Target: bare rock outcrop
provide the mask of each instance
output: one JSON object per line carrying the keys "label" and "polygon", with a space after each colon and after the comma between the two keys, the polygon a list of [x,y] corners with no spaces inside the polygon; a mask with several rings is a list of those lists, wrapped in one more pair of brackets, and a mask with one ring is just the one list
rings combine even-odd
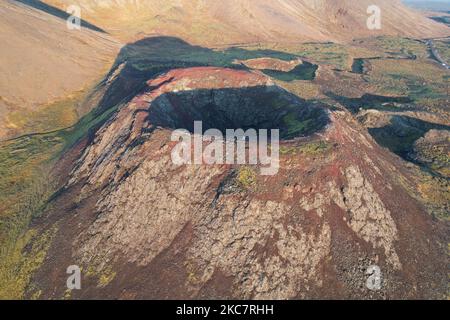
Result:
{"label": "bare rock outcrop", "polygon": [[[91,270],[92,283],[79,293],[80,297],[99,296],[123,298],[193,298],[197,297],[220,298],[284,299],[328,297],[373,298],[441,297],[446,291],[445,257],[442,233],[436,232],[431,219],[420,203],[408,193],[408,174],[399,170],[399,160],[378,146],[351,115],[342,111],[319,112],[320,106],[312,106],[284,96],[263,76],[249,72],[215,68],[173,70],[148,82],[148,89],[125,106],[100,129],[79,160],[61,199],[77,199],[71,210],[76,213],[73,218],[60,220],[60,238],[69,239],[66,251],[61,251],[61,243],[45,267],[64,276],[63,261],[74,261]],[[281,142],[279,174],[272,176],[259,175],[257,166],[237,165],[176,165],[171,160],[171,152],[176,144],[169,139],[173,129],[168,122],[185,112],[184,117],[177,118],[175,125],[188,123],[204,95],[193,94],[190,105],[178,96],[191,91],[234,88],[247,89],[252,86],[262,87],[261,93],[279,94],[278,99],[283,99],[302,111],[297,114],[299,120],[319,111],[317,130]],[[383,275],[382,290],[372,291],[365,286],[367,268],[375,264],[379,266]],[[49,286],[45,291],[48,296],[58,296],[58,288]],[[154,104],[163,95],[171,104]],[[248,102],[241,110],[253,108],[258,105]],[[115,277],[101,276],[113,269]],[[220,99],[212,99],[220,111]],[[153,107],[162,109],[156,115],[151,111]],[[174,108],[172,113],[164,113],[164,108]],[[163,115],[171,114],[175,117],[167,120]],[[272,122],[265,125],[279,125],[284,122]],[[96,282],[95,277],[110,280]],[[160,125],[151,122],[156,119]]]}

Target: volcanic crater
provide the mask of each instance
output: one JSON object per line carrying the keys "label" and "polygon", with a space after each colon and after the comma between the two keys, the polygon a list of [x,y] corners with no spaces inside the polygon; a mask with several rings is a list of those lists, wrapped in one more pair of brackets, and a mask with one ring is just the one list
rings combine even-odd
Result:
{"label": "volcanic crater", "polygon": [[186,129],[193,132],[195,121],[202,121],[203,130],[217,129],[225,134],[227,129],[279,129],[281,139],[288,139],[309,135],[324,128],[329,121],[326,109],[316,104],[310,104],[273,83],[269,78],[258,73],[223,68],[205,67],[173,70],[147,83],[149,90],[132,101],[148,114],[146,121],[149,126],[173,129]]}
{"label": "volcanic crater", "polygon": [[[44,283],[43,297],[56,297],[64,294],[58,281],[51,283],[44,281],[50,272],[65,282],[67,260],[74,261],[91,270],[92,282],[73,297],[90,297],[151,298],[240,297],[258,299],[283,299],[329,297],[371,298],[394,297],[436,297],[446,290],[445,274],[444,248],[439,245],[441,231],[436,229],[418,201],[410,196],[407,172],[400,169],[401,160],[385,152],[346,111],[327,109],[319,105],[302,100],[278,87],[269,78],[258,72],[210,67],[197,67],[170,71],[146,82],[147,87],[124,106],[100,128],[76,162],[69,179],[47,215],[57,218],[60,212],[70,212],[60,222],[59,232],[49,250],[49,257],[37,275],[36,283]],[[193,120],[204,120],[204,128],[280,128],[283,141],[280,147],[280,171],[274,176],[259,175],[256,167],[245,165],[181,165],[173,162],[170,155],[175,145],[169,136],[174,128],[192,129]],[[380,266],[386,284],[379,293],[364,290],[366,267],[373,264]],[[423,241],[423,234],[433,235],[430,241]],[[313,135],[305,139],[288,139],[309,134]]]}

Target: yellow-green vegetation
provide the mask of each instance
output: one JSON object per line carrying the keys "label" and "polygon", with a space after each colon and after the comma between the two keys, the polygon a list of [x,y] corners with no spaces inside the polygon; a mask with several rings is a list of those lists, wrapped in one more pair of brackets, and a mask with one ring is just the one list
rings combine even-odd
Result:
{"label": "yellow-green vegetation", "polygon": [[191,284],[195,285],[199,283],[199,278],[196,273],[196,269],[195,264],[188,260],[184,262],[184,264],[187,276],[187,281]]}
{"label": "yellow-green vegetation", "polygon": [[282,87],[303,99],[307,100],[316,99],[321,96],[320,89],[319,85],[310,81],[299,81],[285,82],[276,80],[276,84]]}
{"label": "yellow-green vegetation", "polygon": [[72,290],[70,289],[66,289],[66,290],[62,299],[65,300],[70,300],[72,296]]}
{"label": "yellow-green vegetation", "polygon": [[[344,45],[333,43],[305,43],[301,44],[287,44],[261,45],[252,49],[266,49],[275,50],[288,53],[293,54],[310,59],[316,63],[324,65],[331,65],[344,70],[348,69],[349,65],[350,57],[348,49]],[[251,50],[251,47],[247,48]]]}
{"label": "yellow-green vegetation", "polygon": [[20,110],[15,111],[8,115],[7,121],[9,126],[15,129],[20,135],[39,132],[44,132],[57,129],[61,129],[72,125],[76,122],[78,118],[76,109],[75,98],[69,98],[69,99],[49,104],[31,112]]}
{"label": "yellow-green vegetation", "polygon": [[237,181],[240,186],[246,189],[250,189],[254,187],[256,185],[257,179],[256,173],[254,169],[248,166],[244,166],[239,169],[237,176]]}
{"label": "yellow-green vegetation", "polygon": [[[2,260],[0,263],[0,299],[18,299],[22,298],[32,275],[35,270],[40,267],[45,258],[47,252],[52,239],[57,229],[54,227],[40,234],[34,228],[27,231],[17,239],[12,247],[7,248],[6,252],[1,252]],[[40,291],[38,290],[32,294],[32,298],[39,298]]]}
{"label": "yellow-green vegetation", "polygon": [[316,141],[318,142],[313,142],[298,146],[281,146],[280,149],[280,154],[283,155],[295,155],[302,154],[310,156],[316,156],[324,153],[330,150],[331,150],[331,144],[325,141]]}
{"label": "yellow-green vegetation", "polygon": [[98,284],[100,287],[104,287],[108,285],[115,277],[116,276],[116,272],[111,270],[107,270],[107,271],[102,273],[99,278],[98,283]]}
{"label": "yellow-green vegetation", "polygon": [[[85,276],[96,279],[98,288],[99,287],[105,287],[112,281],[113,281],[116,276],[116,272],[109,266],[103,267],[102,269],[101,264],[97,263],[99,262],[92,261],[87,268]],[[100,258],[96,261],[100,261],[101,259]]]}
{"label": "yellow-green vegetation", "polygon": [[374,87],[377,94],[389,96],[409,96],[415,100],[426,99],[439,99],[441,100],[446,98],[446,85],[444,79],[445,71],[438,66],[430,62],[419,60],[378,59],[376,60],[371,60],[372,71],[366,76],[366,80]]}
{"label": "yellow-green vegetation", "polygon": [[37,202],[41,204],[40,198],[49,188],[45,174],[49,162],[55,159],[58,153],[62,148],[63,144],[63,140],[54,134],[48,135],[38,135],[25,137],[1,144],[0,145],[0,218],[7,217],[19,211],[27,210],[32,212],[40,207],[35,204]]}
{"label": "yellow-green vegetation", "polygon": [[308,155],[312,155],[312,156],[321,154],[326,152],[331,149],[331,145],[328,143],[324,141],[321,141],[317,142],[312,142],[300,147],[301,152],[304,154]]}
{"label": "yellow-green vegetation", "polygon": [[[27,135],[13,140],[0,143],[0,299],[18,299],[23,298],[33,272],[39,267],[43,260],[54,231],[42,233],[42,231],[29,228],[30,220],[41,213],[50,197],[57,190],[53,180],[49,173],[50,169],[59,158],[62,152],[84,136],[93,127],[100,124],[115,110],[115,106],[101,114],[97,114],[93,111],[86,115],[74,126],[65,130],[55,131],[48,133]],[[76,98],[70,98],[61,110],[77,104]],[[43,123],[48,120],[41,119],[42,114],[36,114],[35,123]],[[111,273],[101,279],[101,283],[105,283],[114,277]],[[40,292],[35,291],[30,293],[36,297]],[[51,108],[58,109],[57,105]]]}
{"label": "yellow-green vegetation", "polygon": [[0,298],[22,298],[33,271],[42,263],[54,230],[41,234],[36,230],[28,229],[31,218],[39,213],[54,190],[51,181],[46,174],[50,165],[62,148],[62,139],[53,135],[40,136],[24,137],[10,142],[6,142],[0,145],[0,278]]}
{"label": "yellow-green vegetation", "polygon": [[428,212],[429,213],[440,219],[449,221],[450,217],[450,183],[449,179],[434,176],[418,167],[414,167],[415,175],[417,179],[414,183],[403,175],[393,175],[397,181],[409,194],[413,198],[424,204]]}
{"label": "yellow-green vegetation", "polygon": [[40,297],[42,293],[42,290],[36,290],[32,295],[31,293],[30,300],[38,300]]}
{"label": "yellow-green vegetation", "polygon": [[15,108],[16,110],[8,114],[6,118],[6,126],[10,131],[10,135],[14,136],[18,136],[35,133],[43,133],[58,130],[72,126],[78,121],[79,117],[81,100],[82,102],[85,97],[87,91],[83,90],[70,95],[64,98],[40,107],[35,110],[24,110],[18,107]]}
{"label": "yellow-green vegetation", "polygon": [[315,124],[315,122],[313,118],[302,121],[298,120],[296,114],[294,113],[288,113],[283,119],[286,125],[288,130],[287,135],[289,137],[291,137],[304,134],[306,132],[312,128]]}
{"label": "yellow-green vegetation", "polygon": [[450,200],[450,184],[448,179],[437,178],[437,177],[426,176],[423,180],[419,185],[418,189],[421,196],[431,207],[435,208],[438,217],[449,220]]}
{"label": "yellow-green vegetation", "polygon": [[381,50],[387,55],[400,55],[406,57],[427,58],[429,54],[428,53],[428,49],[426,44],[418,40],[413,39],[396,37],[388,36],[382,36],[377,38],[369,39],[365,40],[363,43],[375,49]]}
{"label": "yellow-green vegetation", "polygon": [[62,139],[64,143],[64,149],[66,149],[74,144],[80,139],[86,136],[91,129],[104,123],[121,105],[117,105],[112,107],[107,110],[103,111],[102,113],[98,114],[95,109],[84,116],[72,127],[57,132],[56,135]]}
{"label": "yellow-green vegetation", "polygon": [[431,145],[418,149],[418,154],[422,159],[426,159],[430,163],[429,167],[433,170],[439,173],[445,177],[450,178],[450,153],[447,145]]}

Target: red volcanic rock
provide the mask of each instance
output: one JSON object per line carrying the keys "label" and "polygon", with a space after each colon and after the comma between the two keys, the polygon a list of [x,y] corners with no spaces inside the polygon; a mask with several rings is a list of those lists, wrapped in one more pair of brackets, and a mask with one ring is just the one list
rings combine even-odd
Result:
{"label": "red volcanic rock", "polygon": [[[66,265],[75,261],[103,279],[85,284],[77,293],[78,297],[139,298],[243,298],[266,299],[323,298],[442,298],[446,291],[447,245],[444,234],[412,194],[414,185],[400,160],[377,145],[366,131],[345,111],[328,111],[329,124],[309,136],[282,142],[279,173],[273,176],[259,176],[259,167],[234,165],[176,165],[171,160],[172,143],[170,126],[153,126],[155,120],[176,124],[186,124],[190,118],[200,115],[213,124],[218,124],[217,113],[208,119],[206,106],[226,111],[227,118],[243,125],[252,118],[260,126],[268,119],[276,119],[278,113],[272,112],[261,118],[260,99],[266,101],[274,94],[278,103],[288,101],[297,109],[313,108],[296,100],[275,86],[266,86],[268,79],[255,73],[217,68],[191,68],[171,71],[149,82],[147,90],[124,107],[103,126],[78,161],[65,190],[52,207],[56,212],[64,204],[66,214],[58,221],[59,231],[41,273],[64,278]],[[372,265],[379,265],[383,279],[379,292],[366,288],[366,271]],[[46,281],[41,297],[63,297],[65,288]],[[320,118],[310,117],[308,123],[320,122]]]}
{"label": "red volcanic rock", "polygon": [[267,77],[258,73],[247,72],[247,71],[215,67],[193,67],[195,68],[178,69],[172,70],[154,79],[147,81],[147,84],[150,90],[134,99],[131,103],[135,103],[140,106],[157,97],[165,93],[203,89],[213,89],[236,88],[262,86],[270,86],[274,83]]}
{"label": "red volcanic rock", "polygon": [[153,80],[148,81],[147,83],[150,88],[157,87],[158,89],[152,91],[153,96],[166,92],[175,91],[201,89],[217,89],[230,88],[249,87],[261,85],[273,85],[273,82],[267,77],[258,73],[253,73],[241,70],[213,67],[197,67],[195,68],[179,69],[173,70]]}

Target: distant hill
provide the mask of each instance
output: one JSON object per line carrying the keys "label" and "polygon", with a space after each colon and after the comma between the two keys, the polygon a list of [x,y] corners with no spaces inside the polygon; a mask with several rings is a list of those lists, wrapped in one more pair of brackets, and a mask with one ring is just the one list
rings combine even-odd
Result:
{"label": "distant hill", "polygon": [[[450,33],[448,28],[429,19],[402,4],[400,0],[282,0],[278,1],[268,0],[208,0],[113,0],[109,1],[89,0],[46,0],[45,2],[64,10],[68,5],[77,4],[82,8],[83,18],[125,41],[132,41],[150,35],[165,35],[176,36],[198,44],[226,44],[260,42],[333,41],[340,42],[356,38],[383,34],[416,37],[444,36]],[[367,9],[371,5],[378,5],[382,10],[382,30],[372,31],[367,28],[366,23],[368,17]]]}

